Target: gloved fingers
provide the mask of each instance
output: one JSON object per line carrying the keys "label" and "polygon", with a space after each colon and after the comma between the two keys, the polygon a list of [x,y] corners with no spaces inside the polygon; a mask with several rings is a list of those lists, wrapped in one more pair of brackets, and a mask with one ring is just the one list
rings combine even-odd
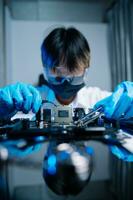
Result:
{"label": "gloved fingers", "polygon": [[103,109],[104,113],[107,118],[111,118],[112,115],[114,111],[114,107],[113,98],[111,94],[110,96],[103,99],[99,101],[94,105],[94,109],[96,109],[101,106],[103,107]]}
{"label": "gloved fingers", "polygon": [[[32,85],[28,85],[21,83],[17,83],[13,89],[12,87],[12,96],[15,103],[16,109],[19,110],[24,111],[22,112],[27,113],[31,110],[35,113],[38,111],[42,101],[41,98],[40,94],[39,93]],[[16,89],[16,91],[13,90]]]}
{"label": "gloved fingers", "polygon": [[104,110],[104,113],[107,118],[111,118],[118,119],[123,113],[127,111],[131,103],[131,99],[133,99],[133,86],[132,82],[122,82],[117,86],[111,96],[108,97],[102,100],[96,104],[94,108],[96,108],[100,106],[102,106]]}
{"label": "gloved fingers", "polygon": [[6,104],[10,106],[13,106],[13,100],[12,100],[10,91],[8,87],[6,87],[0,90],[0,102],[3,103],[3,101],[5,105]]}
{"label": "gloved fingers", "polygon": [[13,84],[0,89],[0,118],[2,119],[7,118],[5,119],[10,118],[18,111],[22,111],[25,113],[27,113],[32,109],[33,112],[37,112],[42,102],[41,97],[38,91],[33,87],[29,85],[21,83],[18,82],[17,84]]}
{"label": "gloved fingers", "polygon": [[21,109],[24,113],[28,113],[32,108],[32,106],[33,96],[31,92],[26,84],[21,84],[20,87],[20,91],[23,97],[23,104]]}
{"label": "gloved fingers", "polygon": [[18,83],[14,85],[11,85],[9,89],[10,91],[10,95],[13,102],[14,108],[14,109],[18,110],[16,111],[22,110],[23,102],[23,98],[22,94],[20,90],[20,84]]}
{"label": "gloved fingers", "polygon": [[119,84],[115,89],[111,96],[109,97],[107,102],[105,102],[104,106],[103,104],[105,116],[108,118],[113,118],[113,115],[116,109],[116,106],[118,102],[121,97],[121,96],[124,92],[125,88],[124,89],[123,83],[121,84]]}
{"label": "gloved fingers", "polygon": [[7,148],[9,152],[9,156],[16,157],[23,157],[31,154],[32,153],[39,151],[41,147],[41,144],[37,144],[28,146],[28,145],[24,148],[20,148],[18,147],[20,142],[21,144],[23,140],[18,140],[20,141],[7,141],[3,143],[4,147],[5,145],[6,147]]}
{"label": "gloved fingers", "polygon": [[15,113],[16,115],[16,111],[14,105],[13,100],[11,96],[10,91],[8,87],[6,87],[0,90],[0,119],[10,119]]}
{"label": "gloved fingers", "polygon": [[32,110],[34,113],[38,112],[39,109],[41,105],[42,101],[41,96],[39,92],[40,91],[36,91],[38,90],[31,85],[28,86],[30,87],[28,87],[33,96],[32,101]]}
{"label": "gloved fingers", "polygon": [[124,118],[127,119],[133,117],[133,100],[131,104],[125,113],[124,114]]}
{"label": "gloved fingers", "polygon": [[120,98],[115,107],[115,110],[112,116],[113,119],[118,119],[123,115],[125,115],[125,113],[128,109],[132,102],[132,99],[129,97],[127,92],[125,92]]}
{"label": "gloved fingers", "polygon": [[132,117],[130,116],[133,115],[133,113],[132,115],[130,111],[129,113],[129,110],[132,104],[133,107],[132,101],[133,103],[133,86],[132,82],[124,82],[120,84],[124,90],[117,102],[117,103],[115,107],[115,112],[113,114],[113,118],[118,119],[120,117],[121,117],[122,114],[124,114],[124,118],[126,118],[126,114],[128,114],[128,117]]}
{"label": "gloved fingers", "polygon": [[25,149],[24,151],[17,148],[12,147],[14,146],[9,146],[11,147],[8,147],[9,151],[9,156],[14,157],[24,157],[32,153],[33,151],[33,146],[31,146]]}
{"label": "gloved fingers", "polygon": [[128,100],[129,98],[130,100],[129,104],[126,100],[126,104],[128,104],[128,108],[127,109],[124,113],[124,118],[127,119],[133,117],[133,83],[131,82],[127,82],[124,84],[128,84],[127,89]]}
{"label": "gloved fingers", "polygon": [[96,109],[101,106],[104,108],[105,108],[105,105],[110,102],[110,100],[111,96],[110,96],[108,97],[107,97],[99,101],[94,105],[94,109]]}
{"label": "gloved fingers", "polygon": [[119,84],[115,89],[113,93],[112,94],[112,99],[114,103],[113,102],[115,108],[115,106],[116,106],[119,100],[125,91],[125,86],[124,88],[123,84]]}
{"label": "gloved fingers", "polygon": [[131,153],[130,153],[124,149],[116,146],[114,145],[110,145],[109,147],[111,151],[114,155],[120,159],[121,159],[128,162],[133,162],[133,154]]}
{"label": "gloved fingers", "polygon": [[[125,90],[126,91],[127,91],[132,95],[133,95],[133,82],[127,81],[120,83],[124,85],[123,86]],[[132,96],[132,97],[133,97],[133,96]]]}

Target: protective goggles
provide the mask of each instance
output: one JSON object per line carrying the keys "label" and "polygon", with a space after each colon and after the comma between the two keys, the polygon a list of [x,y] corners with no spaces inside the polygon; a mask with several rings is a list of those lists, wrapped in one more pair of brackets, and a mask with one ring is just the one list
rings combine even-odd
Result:
{"label": "protective goggles", "polygon": [[72,85],[79,85],[85,82],[85,79],[87,75],[88,69],[87,67],[82,75],[75,75],[71,76],[69,75],[65,76],[53,75],[50,71],[50,70],[45,67],[44,70],[44,76],[46,80],[50,83],[54,84],[55,85],[59,85],[65,82],[66,81],[67,81]]}

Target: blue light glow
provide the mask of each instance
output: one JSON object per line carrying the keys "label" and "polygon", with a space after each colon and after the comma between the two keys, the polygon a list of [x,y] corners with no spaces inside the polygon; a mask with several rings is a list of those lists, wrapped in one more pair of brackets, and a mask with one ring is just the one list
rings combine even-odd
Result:
{"label": "blue light glow", "polygon": [[54,175],[56,172],[56,167],[54,166],[49,166],[47,170],[49,174]]}
{"label": "blue light glow", "polygon": [[52,166],[55,167],[56,163],[56,156],[54,155],[50,155],[48,158],[48,164],[51,168]]}
{"label": "blue light glow", "polygon": [[59,153],[59,156],[61,160],[64,160],[68,158],[69,156],[69,154],[65,151],[63,151]]}
{"label": "blue light glow", "polygon": [[86,151],[89,155],[93,155],[94,153],[94,151],[92,147],[86,147]]}

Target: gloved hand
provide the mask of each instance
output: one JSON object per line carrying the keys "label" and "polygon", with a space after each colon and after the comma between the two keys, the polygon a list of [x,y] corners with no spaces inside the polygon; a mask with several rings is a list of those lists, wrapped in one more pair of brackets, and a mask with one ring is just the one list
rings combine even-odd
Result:
{"label": "gloved hand", "polygon": [[[122,116],[123,119],[127,119],[133,117],[133,82],[126,81],[128,82],[123,82],[118,85],[112,95],[98,102],[94,107],[97,108],[100,106],[102,106],[104,110],[105,116],[108,118],[119,120]],[[111,145],[109,146],[111,151],[114,155],[115,155],[120,159],[131,162],[133,161],[133,154],[131,153],[127,153],[129,152],[125,150],[116,146]]]}
{"label": "gloved hand", "polygon": [[25,157],[31,154],[32,153],[36,152],[40,150],[41,144],[37,144],[39,143],[36,144],[34,141],[34,144],[28,144],[28,142],[27,141],[23,139],[18,139],[20,140],[12,141],[6,141],[2,143],[8,150],[9,157],[17,158],[21,157]]}
{"label": "gloved hand", "polygon": [[127,82],[123,82],[118,85],[112,94],[112,95],[98,102],[94,107],[95,108],[99,108],[97,107],[102,106],[104,110],[105,116],[108,118],[114,119],[118,119],[123,116],[124,119],[129,119],[127,118],[133,117],[133,82],[125,81]]}
{"label": "gloved hand", "polygon": [[120,159],[121,159],[128,162],[133,162],[133,154],[131,153],[130,153],[124,149],[116,146],[114,145],[110,145],[109,148],[114,155]]}
{"label": "gloved hand", "polygon": [[35,113],[37,112],[42,102],[41,97],[39,93],[32,85],[21,83],[17,83],[5,87],[1,89],[0,90],[0,119],[8,119],[12,117],[13,115],[17,113],[17,111],[21,111],[25,113],[27,113],[31,110]]}

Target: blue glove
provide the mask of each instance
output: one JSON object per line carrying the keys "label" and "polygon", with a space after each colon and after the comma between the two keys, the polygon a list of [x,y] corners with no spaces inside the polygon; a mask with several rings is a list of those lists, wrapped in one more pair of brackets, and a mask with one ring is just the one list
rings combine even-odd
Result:
{"label": "blue glove", "polygon": [[41,98],[40,93],[31,85],[26,84],[22,83],[17,83],[5,87],[2,89],[0,89],[0,119],[8,119],[12,117],[13,115],[17,113],[17,111],[21,111],[25,113],[27,113],[31,110],[35,113],[38,111],[42,101]]}
{"label": "blue glove", "polygon": [[[108,118],[119,120],[122,116],[123,119],[127,119],[133,117],[133,82],[126,81],[128,82],[123,82],[118,85],[112,95],[98,102],[94,107],[97,108],[100,106],[102,106],[103,107],[105,116]],[[133,161],[133,154],[128,152],[122,148],[118,148],[117,146],[110,145],[110,149],[112,153],[120,159],[131,162]]]}
{"label": "blue glove", "polygon": [[3,146],[5,146],[8,150],[9,157],[13,157],[14,159],[14,157],[18,158],[21,157],[25,157],[31,154],[32,153],[39,151],[41,147],[41,144],[28,145],[28,143],[23,139],[19,139],[21,140],[14,141],[10,141],[2,142]]}
{"label": "blue glove", "polygon": [[97,108],[100,106],[102,106],[104,110],[105,116],[108,118],[114,119],[118,119],[122,117],[125,119],[127,119],[133,117],[133,82],[125,81],[127,82],[123,82],[118,85],[115,90],[112,94],[112,95],[98,102],[94,107]]}
{"label": "blue glove", "polygon": [[131,153],[130,153],[124,149],[122,148],[118,148],[117,146],[111,145],[109,147],[111,151],[114,155],[120,159],[121,159],[128,162],[133,162],[133,154]]}

